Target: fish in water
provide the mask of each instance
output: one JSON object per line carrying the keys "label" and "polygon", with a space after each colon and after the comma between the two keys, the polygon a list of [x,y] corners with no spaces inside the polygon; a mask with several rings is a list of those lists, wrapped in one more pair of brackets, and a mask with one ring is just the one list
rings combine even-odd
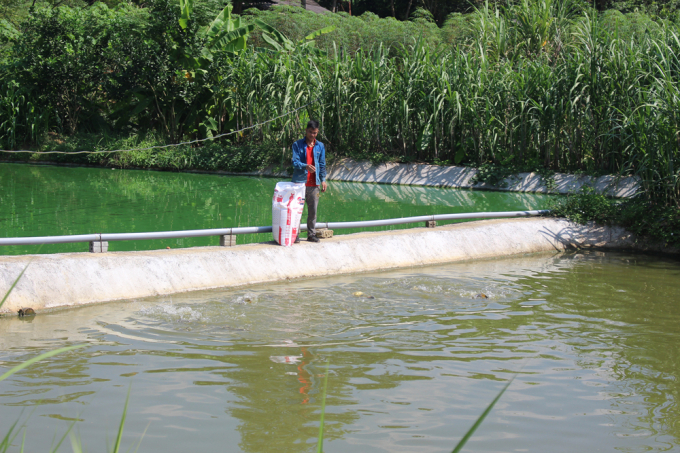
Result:
{"label": "fish in water", "polygon": [[360,291],[358,291],[353,293],[353,296],[358,297],[360,297],[364,295],[364,293]]}
{"label": "fish in water", "polygon": [[481,293],[476,296],[475,297],[475,298],[484,299],[488,299],[488,296],[486,294],[482,293]]}
{"label": "fish in water", "polygon": [[28,316],[32,316],[36,314],[34,310],[31,308],[23,308],[18,311],[18,315],[21,317]]}

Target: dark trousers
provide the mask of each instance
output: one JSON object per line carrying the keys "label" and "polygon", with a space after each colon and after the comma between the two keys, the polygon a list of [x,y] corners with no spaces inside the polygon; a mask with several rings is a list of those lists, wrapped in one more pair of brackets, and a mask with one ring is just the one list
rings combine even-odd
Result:
{"label": "dark trousers", "polygon": [[315,226],[317,218],[317,211],[320,191],[318,186],[314,187],[306,186],[305,197],[305,202],[307,206],[307,220],[308,236],[316,236],[316,230]]}

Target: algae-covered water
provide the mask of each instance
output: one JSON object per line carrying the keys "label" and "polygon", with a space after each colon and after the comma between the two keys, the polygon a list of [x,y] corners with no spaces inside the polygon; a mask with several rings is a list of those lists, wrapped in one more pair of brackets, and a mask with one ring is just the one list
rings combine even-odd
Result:
{"label": "algae-covered water", "polygon": [[[271,199],[277,179],[267,178],[95,168],[43,166],[20,164],[0,164],[0,237],[13,237],[163,231],[271,225]],[[337,182],[330,181],[328,192],[321,195],[318,220],[324,222],[370,220],[447,213],[491,211],[507,211],[546,208],[550,195],[528,194]],[[212,237],[163,240],[110,242],[109,251],[146,250],[198,246],[217,245],[219,239]],[[0,246],[0,255],[87,251],[87,243],[35,246]],[[237,243],[269,241],[271,234],[237,236]],[[361,230],[355,229],[335,231],[340,235]],[[401,225],[382,229],[409,228],[415,225]]]}
{"label": "algae-covered water", "polygon": [[[0,383],[0,438],[16,420],[26,427],[26,451],[48,451],[71,426],[87,451],[102,451],[113,444],[128,390],[130,397],[121,451],[130,451],[145,431],[139,451],[315,452],[325,368],[329,362],[324,452],[449,452],[510,378],[516,378],[464,450],[471,452],[620,452],[677,451],[680,444],[680,359],[680,263],[668,258],[629,254],[593,252],[522,257],[331,278],[301,280],[269,285],[119,302],[39,314],[34,318],[0,318],[0,372],[46,350],[82,343],[88,347],[40,362]],[[9,450],[19,452],[23,432]],[[68,438],[59,451],[72,451]]]}

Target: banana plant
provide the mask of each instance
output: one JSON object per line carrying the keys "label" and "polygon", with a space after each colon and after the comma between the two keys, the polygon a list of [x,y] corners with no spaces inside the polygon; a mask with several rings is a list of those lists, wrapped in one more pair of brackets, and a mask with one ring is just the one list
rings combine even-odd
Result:
{"label": "banana plant", "polygon": [[[221,100],[217,99],[211,87],[215,84],[210,79],[209,70],[217,54],[228,54],[234,57],[246,49],[248,35],[254,30],[255,26],[251,24],[243,25],[240,16],[232,17],[232,4],[230,3],[217,15],[209,25],[198,29],[196,35],[203,44],[197,54],[184,55],[184,58],[180,58],[182,65],[186,68],[184,76],[191,82],[201,84],[205,87],[197,98],[198,102],[195,108],[190,108],[187,113],[185,121],[191,123],[198,121],[198,125],[201,135],[210,136],[219,129],[214,113],[220,109]],[[187,29],[193,9],[193,0],[179,0],[181,12],[179,23],[183,30]],[[209,106],[202,109],[198,106]]]}
{"label": "banana plant", "polygon": [[246,48],[248,35],[254,30],[255,25],[245,25],[239,17],[232,17],[233,6],[229,3],[207,26],[196,27],[191,24],[195,0],[179,0],[180,14],[178,20],[182,32],[173,43],[173,49],[170,53],[171,66],[176,68],[173,77],[164,84],[151,85],[146,89],[140,89],[132,93],[126,103],[121,103],[114,116],[118,117],[117,124],[125,124],[133,117],[151,109],[172,142],[178,141],[187,135],[213,136],[216,131],[230,127],[233,114],[230,107],[226,105],[223,94],[215,91],[215,87],[219,85],[219,72],[215,63],[216,58],[236,60]]}
{"label": "banana plant", "polygon": [[[209,25],[201,28],[197,31],[197,37],[204,42],[197,56],[187,56],[190,64],[193,68],[202,70],[211,63],[217,53],[224,52],[235,54],[246,49],[247,36],[254,30],[255,26],[251,24],[243,25],[240,17],[232,17],[231,13],[233,8],[232,4],[228,4],[213,20]],[[187,29],[192,12],[194,0],[180,0],[181,15],[178,21],[183,30]]]}

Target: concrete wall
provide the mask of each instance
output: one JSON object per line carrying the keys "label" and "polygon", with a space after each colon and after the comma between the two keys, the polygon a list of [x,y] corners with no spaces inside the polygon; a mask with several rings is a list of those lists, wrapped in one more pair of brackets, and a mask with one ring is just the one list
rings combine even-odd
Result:
{"label": "concrete wall", "polygon": [[472,180],[479,170],[473,168],[450,166],[438,166],[423,164],[403,164],[389,163],[374,165],[369,162],[344,159],[331,166],[328,171],[328,179],[332,180],[392,184],[402,184],[457,188],[494,190],[520,192],[555,193],[564,194],[577,191],[585,185],[593,186],[596,191],[618,198],[633,196],[638,190],[637,178],[629,177],[619,178],[612,176],[604,176],[597,178],[556,173],[554,177],[555,187],[550,191],[539,174],[533,173],[522,173],[506,179],[504,187],[481,184],[473,184]]}
{"label": "concrete wall", "polygon": [[342,274],[498,257],[520,254],[555,251],[576,247],[599,247],[624,248],[633,246],[633,238],[621,228],[579,226],[564,220],[545,218],[477,221],[428,229],[424,228],[343,235],[314,244],[305,242],[288,248],[269,243],[240,245],[233,247],[209,247],[135,252],[83,253],[0,257],[0,294],[4,295],[21,271],[31,263],[0,311],[15,312],[22,307],[31,307],[36,310],[124,299],[131,299],[196,290],[244,285],[295,278]]}
{"label": "concrete wall", "polygon": [[[521,173],[505,179],[503,187],[486,184],[473,184],[472,180],[479,170],[470,167],[440,166],[425,164],[408,164],[386,163],[375,165],[367,161],[357,161],[346,158],[336,162],[327,169],[327,179],[331,181],[342,181],[423,186],[538,193],[555,193],[564,194],[577,192],[584,186],[591,186],[598,192],[617,198],[624,198],[634,196],[639,190],[638,178],[632,177],[617,177],[608,175],[596,178],[589,176],[580,176],[558,173],[554,175],[555,186],[549,190],[540,174],[534,173]],[[254,175],[276,177],[287,181],[291,175],[280,172],[274,166],[260,171],[244,173],[214,172],[220,174]],[[199,171],[197,173],[214,173]]]}

